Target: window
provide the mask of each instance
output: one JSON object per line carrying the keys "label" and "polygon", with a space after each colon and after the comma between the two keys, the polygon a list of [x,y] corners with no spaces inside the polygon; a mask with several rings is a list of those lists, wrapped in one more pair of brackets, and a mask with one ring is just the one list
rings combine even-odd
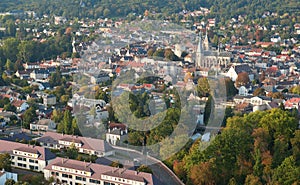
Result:
{"label": "window", "polygon": [[22,158],[20,157],[16,158],[19,160],[22,160]]}
{"label": "window", "polygon": [[31,159],[29,159],[30,164],[31,163],[34,163],[35,161]]}
{"label": "window", "polygon": [[23,158],[23,161],[26,161],[26,158]]}
{"label": "window", "polygon": [[21,167],[22,167],[23,164],[19,163],[18,162],[18,166]]}
{"label": "window", "polygon": [[86,178],[84,176],[82,180],[85,181],[86,181]]}
{"label": "window", "polygon": [[67,178],[68,178],[68,175],[66,174],[62,174],[62,177]]}
{"label": "window", "polygon": [[76,180],[80,180],[81,182],[82,178],[83,177],[76,176]]}
{"label": "window", "polygon": [[34,170],[34,166],[30,165],[29,164],[29,168],[32,170]]}
{"label": "window", "polygon": [[100,184],[100,181],[98,180],[90,179],[89,182],[92,183],[96,184]]}

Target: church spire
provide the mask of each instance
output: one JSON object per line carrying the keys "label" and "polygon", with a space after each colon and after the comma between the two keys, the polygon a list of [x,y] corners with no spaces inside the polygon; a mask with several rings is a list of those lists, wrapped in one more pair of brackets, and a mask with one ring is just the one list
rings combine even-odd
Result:
{"label": "church spire", "polygon": [[209,50],[209,42],[208,35],[208,31],[206,30],[205,39],[204,40],[203,47],[204,45],[204,50]]}
{"label": "church spire", "polygon": [[203,47],[202,38],[202,34],[200,30],[198,37],[198,45],[196,53],[196,58],[195,65],[196,67],[200,67],[201,66],[201,62],[203,59]]}

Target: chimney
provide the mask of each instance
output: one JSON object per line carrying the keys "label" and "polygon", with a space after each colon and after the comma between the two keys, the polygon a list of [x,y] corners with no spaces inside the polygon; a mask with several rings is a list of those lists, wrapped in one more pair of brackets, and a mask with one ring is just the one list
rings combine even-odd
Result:
{"label": "chimney", "polygon": [[62,164],[64,164],[64,158],[62,158]]}

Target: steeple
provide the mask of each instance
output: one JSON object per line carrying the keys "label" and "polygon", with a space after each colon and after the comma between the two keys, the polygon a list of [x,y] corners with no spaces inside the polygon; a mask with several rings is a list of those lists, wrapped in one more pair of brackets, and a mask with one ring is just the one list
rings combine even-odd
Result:
{"label": "steeple", "polygon": [[208,32],[206,29],[206,32],[204,42],[203,44],[204,50],[207,50],[205,51],[209,50],[209,41],[208,36]]}
{"label": "steeple", "polygon": [[195,65],[196,67],[200,67],[201,66],[201,62],[203,59],[203,47],[202,38],[202,34],[200,30],[198,37],[198,45],[196,53],[196,58]]}

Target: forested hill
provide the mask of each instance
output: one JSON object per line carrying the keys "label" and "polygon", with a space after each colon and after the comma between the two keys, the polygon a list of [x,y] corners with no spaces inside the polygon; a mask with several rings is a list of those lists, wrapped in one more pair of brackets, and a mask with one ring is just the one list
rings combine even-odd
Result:
{"label": "forested hill", "polygon": [[299,13],[300,1],[296,0],[187,0],[158,0],[154,1],[150,0],[132,0],[130,1],[120,0],[45,0],[0,0],[0,12],[4,12],[14,10],[33,10],[40,16],[44,14],[49,14],[62,15],[68,18],[73,17],[88,17],[92,18],[103,17],[122,17],[126,16],[130,13],[134,13],[138,15],[142,15],[147,10],[158,13],[164,17],[185,10],[195,10],[201,7],[206,7],[212,9],[212,15],[217,15],[218,17],[227,19],[240,14],[246,14],[254,18],[261,15],[263,12],[268,11],[276,12],[282,14],[284,13],[295,12]]}

